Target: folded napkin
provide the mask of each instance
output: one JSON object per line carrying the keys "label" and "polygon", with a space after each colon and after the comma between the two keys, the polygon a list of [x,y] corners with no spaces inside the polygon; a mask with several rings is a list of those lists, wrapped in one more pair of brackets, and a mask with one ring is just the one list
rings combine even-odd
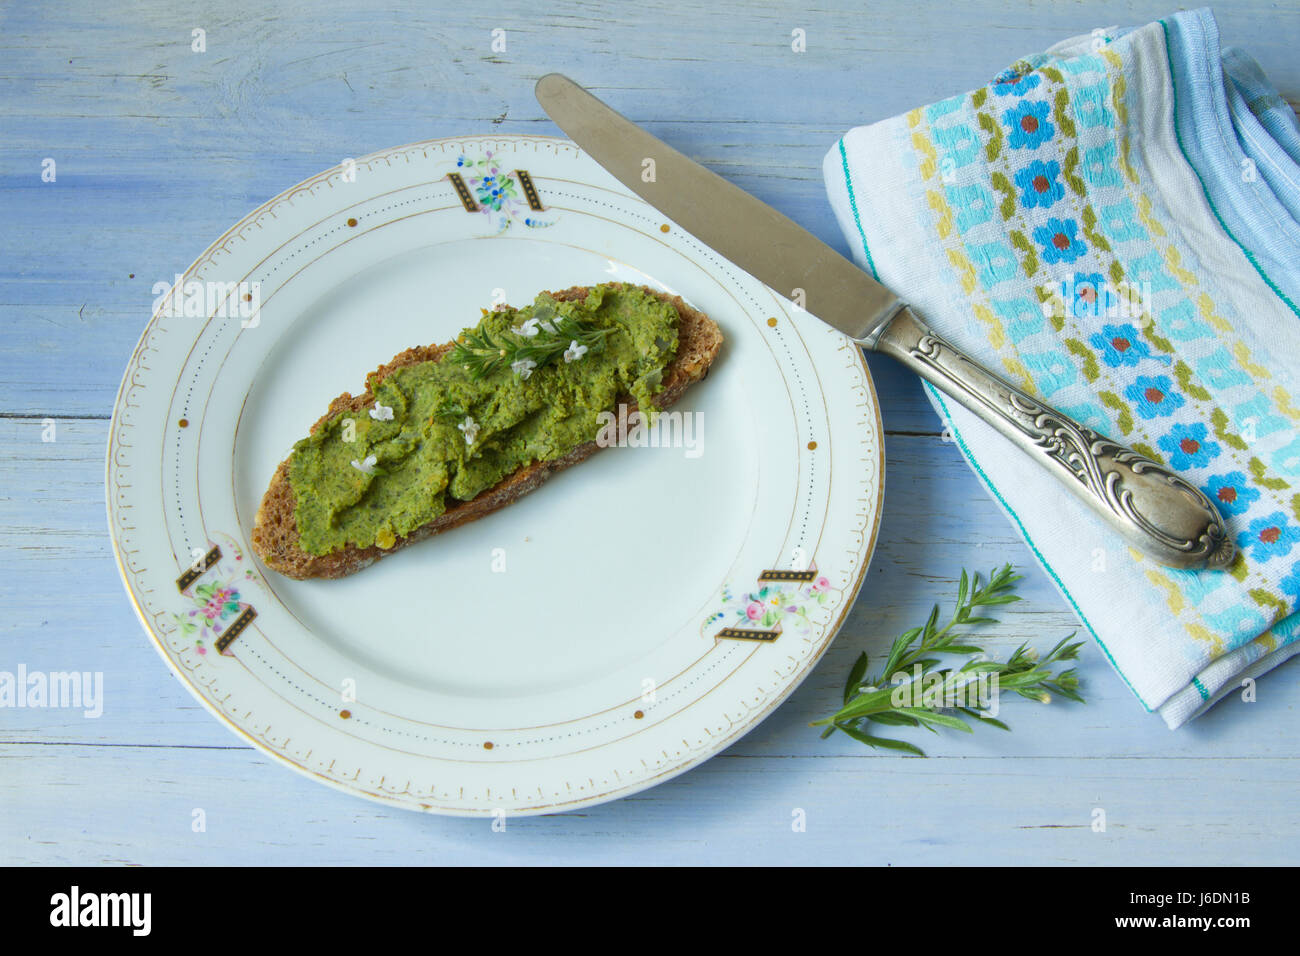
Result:
{"label": "folded napkin", "polygon": [[850,132],[826,155],[825,176],[831,201],[858,262],[904,298],[940,333],[1022,388],[1183,474],[1219,505],[1241,554],[1229,570],[1190,572],[1167,569],[1140,555],[990,427],[928,385],[927,392],[958,446],[1140,702],[1175,728],[1300,650],[1300,276],[1300,138],[1295,115],[1247,55],[1220,49],[1214,17],[1202,9],[1130,30],[1097,30],[1020,61],[982,88]]}

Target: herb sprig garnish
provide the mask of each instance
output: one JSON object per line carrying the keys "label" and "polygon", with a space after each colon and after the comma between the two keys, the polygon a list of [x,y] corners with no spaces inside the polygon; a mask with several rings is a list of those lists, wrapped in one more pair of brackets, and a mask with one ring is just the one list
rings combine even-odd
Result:
{"label": "herb sprig garnish", "polygon": [[615,327],[598,328],[559,312],[545,303],[533,308],[531,315],[521,327],[494,336],[484,327],[464,331],[446,360],[462,365],[477,380],[504,366],[510,366],[525,377],[534,369],[561,358],[574,342],[594,354],[603,350],[606,338]]}
{"label": "herb sprig garnish", "polygon": [[[986,659],[983,648],[971,642],[969,634],[959,634],[954,628],[996,623],[996,619],[974,613],[976,609],[1008,604],[1021,600],[1013,591],[1021,579],[1008,564],[990,573],[988,583],[982,583],[979,574],[961,573],[956,610],[944,627],[938,627],[939,606],[935,604],[925,624],[899,634],[880,673],[867,679],[868,654],[861,654],[850,671],[844,690],[842,708],[833,715],[811,725],[824,727],[823,738],[838,730],[868,746],[925,756],[924,751],[908,741],[876,736],[872,725],[925,727],[935,733],[940,726],[971,733],[972,724],[986,723],[1007,731],[1009,727],[969,701],[978,685],[996,687],[995,693],[1009,691],[1046,704],[1054,694],[1083,703],[1077,675],[1073,668],[1053,674],[1053,665],[1076,659],[1083,642],[1067,644],[1073,633],[1041,657],[1023,644],[1004,662]],[[940,667],[939,654],[972,656],[960,668]]]}

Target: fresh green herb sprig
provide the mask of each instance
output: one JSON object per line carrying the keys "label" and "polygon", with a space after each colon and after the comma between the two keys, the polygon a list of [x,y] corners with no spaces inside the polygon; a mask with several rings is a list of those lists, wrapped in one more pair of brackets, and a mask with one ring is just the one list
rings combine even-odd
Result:
{"label": "fresh green herb sprig", "polygon": [[[935,604],[925,624],[901,633],[894,642],[880,673],[868,679],[869,655],[862,653],[851,670],[843,693],[843,707],[832,716],[812,723],[824,727],[823,738],[838,730],[868,746],[925,756],[924,751],[910,742],[875,735],[873,725],[924,727],[936,733],[939,726],[970,733],[973,723],[985,723],[1008,731],[1007,725],[965,702],[982,679],[987,687],[995,677],[997,692],[1009,691],[1046,704],[1054,694],[1082,703],[1077,673],[1073,668],[1053,674],[1053,665],[1076,659],[1083,642],[1069,643],[1070,635],[1041,657],[1023,643],[1005,662],[985,659],[984,649],[954,629],[996,623],[996,619],[977,613],[978,609],[1008,604],[1021,600],[1013,591],[1021,579],[1008,564],[990,573],[987,583],[981,582],[980,574],[961,573],[956,609],[951,619],[939,628],[939,605]],[[973,655],[960,668],[941,667],[941,655]]]}
{"label": "fresh green herb sprig", "polygon": [[528,318],[537,320],[536,333],[528,337],[513,330],[494,336],[486,329],[481,327],[464,332],[446,359],[464,367],[478,380],[504,366],[524,361],[530,361],[541,367],[557,359],[575,342],[596,354],[603,350],[606,337],[614,331],[614,327],[598,328],[558,312],[544,304],[535,308]]}

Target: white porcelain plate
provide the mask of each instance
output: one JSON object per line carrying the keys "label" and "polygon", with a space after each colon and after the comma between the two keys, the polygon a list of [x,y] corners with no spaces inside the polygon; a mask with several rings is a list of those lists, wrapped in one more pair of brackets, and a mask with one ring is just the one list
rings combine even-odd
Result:
{"label": "white porcelain plate", "polygon": [[[714,254],[628,192],[569,141],[542,137],[471,137],[401,146],[322,173],[258,207],[211,246],[159,301],[126,371],[114,411],[107,462],[108,519],[123,579],[145,627],[172,670],[215,715],[268,754],[327,784],[398,806],[463,815],[549,812],[597,803],[662,782],[725,748],[772,711],[811,670],[849,610],[869,564],[881,508],[884,445],[875,394],[862,354],[845,339]],[[642,447],[608,448],[501,511],[403,550],[344,580],[298,582],[263,567],[248,544],[255,511],[277,465],[340,391],[363,391],[365,374],[411,345],[447,342],[495,301],[526,306],[537,292],[614,280],[634,281],[679,294],[718,322],[726,341],[707,379],[693,386]]]}

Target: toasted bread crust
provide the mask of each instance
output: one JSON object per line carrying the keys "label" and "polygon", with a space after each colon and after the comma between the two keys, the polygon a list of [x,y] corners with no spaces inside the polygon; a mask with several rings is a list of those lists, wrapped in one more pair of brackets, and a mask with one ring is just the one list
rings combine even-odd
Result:
{"label": "toasted bread crust", "polygon": [[[254,551],[272,569],[294,579],[337,578],[357,572],[382,557],[432,535],[475,520],[509,504],[536,488],[553,474],[583,460],[600,448],[594,440],[579,446],[560,459],[529,464],[468,501],[451,500],[445,512],[406,536],[399,537],[390,549],[349,547],[323,555],[313,555],[300,548],[295,516],[296,499],[288,478],[288,457],[279,465],[257,512],[251,538]],[[690,385],[704,377],[720,349],[723,338],[715,322],[677,297],[643,286],[641,290],[673,305],[679,313],[678,348],[673,361],[665,368],[662,390],[655,396],[655,407],[663,409],[676,402]],[[402,367],[439,359],[453,346],[449,344],[408,348],[366,378],[376,384]],[[374,402],[370,387],[357,397],[345,392],[333,400],[327,412],[309,429],[313,434],[325,421],[342,411],[361,412]],[[590,289],[579,286],[552,294],[560,301],[584,299]],[[636,404],[625,396],[630,412]]]}

